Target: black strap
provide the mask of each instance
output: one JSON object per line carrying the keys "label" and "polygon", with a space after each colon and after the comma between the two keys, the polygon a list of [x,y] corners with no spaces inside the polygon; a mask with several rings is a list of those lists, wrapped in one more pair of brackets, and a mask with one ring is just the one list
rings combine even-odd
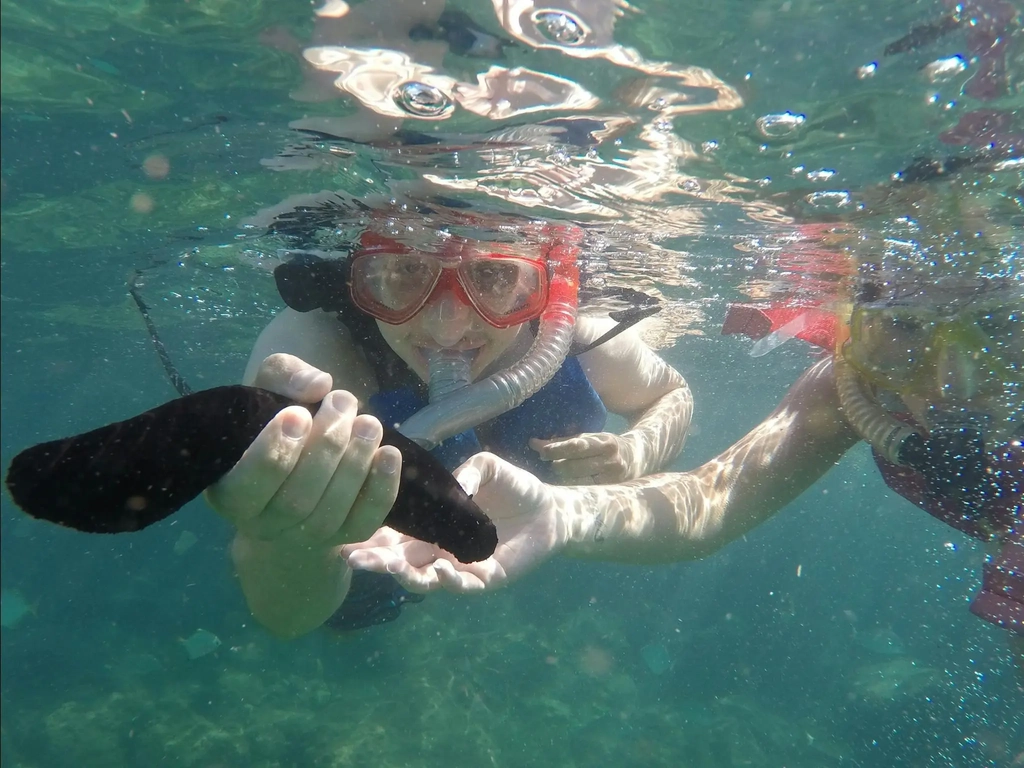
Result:
{"label": "black strap", "polygon": [[141,314],[147,329],[150,339],[168,377],[177,392],[182,396],[190,395],[193,391],[175,366],[165,346],[149,313],[149,309],[139,292],[139,282],[143,270],[135,270],[128,283],[129,292]]}
{"label": "black strap", "polygon": [[590,344],[582,345],[574,342],[569,351],[569,356],[577,356],[589,351],[607,342],[644,319],[658,313],[661,308],[660,300],[641,291],[626,287],[615,287],[596,290],[581,291],[584,300],[598,296],[617,297],[635,305],[626,309],[609,311],[609,317],[618,324]]}

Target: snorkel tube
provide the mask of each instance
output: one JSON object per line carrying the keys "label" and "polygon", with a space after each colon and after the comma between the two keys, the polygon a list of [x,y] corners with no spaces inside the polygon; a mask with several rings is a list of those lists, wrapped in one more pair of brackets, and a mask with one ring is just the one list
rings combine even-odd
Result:
{"label": "snorkel tube", "polygon": [[917,429],[897,419],[884,409],[867,389],[867,385],[844,357],[842,349],[838,349],[834,357],[837,391],[846,418],[857,434],[881,455],[892,463],[904,466],[908,465],[909,455],[923,441],[923,437]]}
{"label": "snorkel tube", "polygon": [[447,351],[431,357],[429,382],[430,404],[400,425],[399,431],[425,448],[432,449],[449,437],[473,428],[518,406],[547,383],[563,364],[573,339],[578,303],[579,274],[577,261],[582,231],[575,227],[550,227],[544,232],[558,238],[545,252],[549,275],[549,292],[547,304],[539,319],[539,331],[527,354],[516,364],[474,384],[469,384],[469,362],[464,356]]}

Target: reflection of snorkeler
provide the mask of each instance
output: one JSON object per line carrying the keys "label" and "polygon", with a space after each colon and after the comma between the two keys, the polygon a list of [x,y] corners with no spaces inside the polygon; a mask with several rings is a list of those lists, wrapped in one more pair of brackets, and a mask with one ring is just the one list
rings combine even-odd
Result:
{"label": "reflection of snorkeler", "polygon": [[[630,480],[661,468],[681,450],[692,413],[692,398],[683,379],[629,331],[589,315],[576,319],[578,228],[516,220],[531,242],[509,241],[508,227],[462,209],[441,220],[443,206],[421,202],[405,208],[348,211],[370,218],[351,253],[330,258],[305,253],[278,268],[275,276],[287,308],[259,335],[244,380],[306,403],[324,401],[314,418],[302,407],[286,408],[268,425],[234,469],[206,493],[211,504],[238,528],[232,551],[244,591],[255,616],[279,635],[299,635],[324,623],[349,629],[395,617],[403,599],[400,590],[371,584],[379,598],[354,597],[366,610],[350,605],[329,621],[348,591],[351,574],[338,547],[373,535],[393,502],[399,457],[391,447],[379,448],[382,420],[428,445],[452,468],[483,449],[501,454],[537,475],[578,484]],[[541,517],[537,528],[527,519],[505,519],[506,531],[544,539],[552,534]],[[632,427],[622,435],[602,432],[608,409],[628,417]],[[280,226],[297,227],[296,217],[313,223],[324,210],[304,206],[279,219]],[[356,416],[357,398],[373,415]]]}
{"label": "reflection of snorkeler", "polygon": [[[1002,545],[999,555],[986,565],[984,587],[971,606],[976,613],[1015,632],[1024,633],[1024,521],[1021,509],[1024,468],[1021,443],[1024,320],[1020,284],[1009,281],[989,289],[961,285],[936,296],[918,284],[913,294],[868,283],[854,312],[848,341],[802,376],[770,417],[721,455],[690,472],[656,475],[623,485],[570,488],[550,487],[492,455],[475,456],[457,474],[491,518],[520,517],[526,503],[558,533],[548,538],[500,537],[499,551],[489,560],[465,566],[437,551],[427,553],[385,528],[367,543],[343,548],[352,566],[393,573],[414,592],[444,588],[458,593],[491,589],[517,578],[556,551],[587,558],[643,563],[663,562],[706,556],[771,516],[827,471],[861,437],[876,449],[884,477],[903,495],[964,532]],[[770,330],[770,319],[759,333]]]}
{"label": "reflection of snorkeler", "polygon": [[[1010,0],[943,0],[949,11],[934,21],[916,26],[904,37],[886,46],[885,56],[915,51],[960,28],[966,29],[965,43],[970,75],[962,89],[963,95],[981,101],[992,101],[1014,93],[1009,65],[1014,55],[1013,47],[1020,48],[1021,12]],[[940,133],[939,140],[946,145],[973,149],[973,154],[951,156],[943,159],[920,157],[898,175],[900,180],[908,182],[923,181],[971,167],[982,173],[989,167],[1024,151],[1024,128],[1019,119],[1018,110],[974,109],[962,114],[956,126]]]}

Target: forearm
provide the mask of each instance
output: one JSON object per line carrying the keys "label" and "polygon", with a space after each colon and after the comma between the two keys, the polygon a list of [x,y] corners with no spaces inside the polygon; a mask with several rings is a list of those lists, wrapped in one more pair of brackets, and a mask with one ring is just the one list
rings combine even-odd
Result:
{"label": "forearm", "polygon": [[564,488],[561,499],[568,521],[566,553],[578,557],[644,563],[703,557],[745,533],[789,503],[825,473],[858,439],[845,421],[838,406],[830,364],[820,363],[804,374],[773,414],[722,454],[691,472],[653,475],[623,485]]}
{"label": "forearm", "polygon": [[276,636],[289,639],[301,636],[322,625],[340,606],[347,594],[351,578],[351,572],[335,546],[318,550],[286,548],[237,534],[231,546],[232,558],[246,599],[253,616]]}
{"label": "forearm", "polygon": [[629,430],[621,436],[627,441],[630,452],[627,477],[631,479],[639,478],[663,469],[678,456],[682,449],[692,420],[693,408],[693,397],[690,388],[679,376],[679,386],[662,396],[635,421]]}

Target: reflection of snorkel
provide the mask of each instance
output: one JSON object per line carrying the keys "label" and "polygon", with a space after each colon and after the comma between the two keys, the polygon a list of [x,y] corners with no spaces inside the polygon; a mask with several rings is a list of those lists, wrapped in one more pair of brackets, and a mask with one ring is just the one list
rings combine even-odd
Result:
{"label": "reflection of snorkel", "polygon": [[[549,299],[540,320],[538,333],[529,351],[518,363],[468,387],[470,361],[458,352],[447,350],[430,358],[430,404],[407,420],[399,427],[402,433],[429,449],[449,438],[515,408],[545,385],[562,365],[572,343],[576,318],[579,279],[577,262],[579,230],[562,230],[556,243],[546,253],[549,275]],[[574,236],[570,242],[566,234]]]}

